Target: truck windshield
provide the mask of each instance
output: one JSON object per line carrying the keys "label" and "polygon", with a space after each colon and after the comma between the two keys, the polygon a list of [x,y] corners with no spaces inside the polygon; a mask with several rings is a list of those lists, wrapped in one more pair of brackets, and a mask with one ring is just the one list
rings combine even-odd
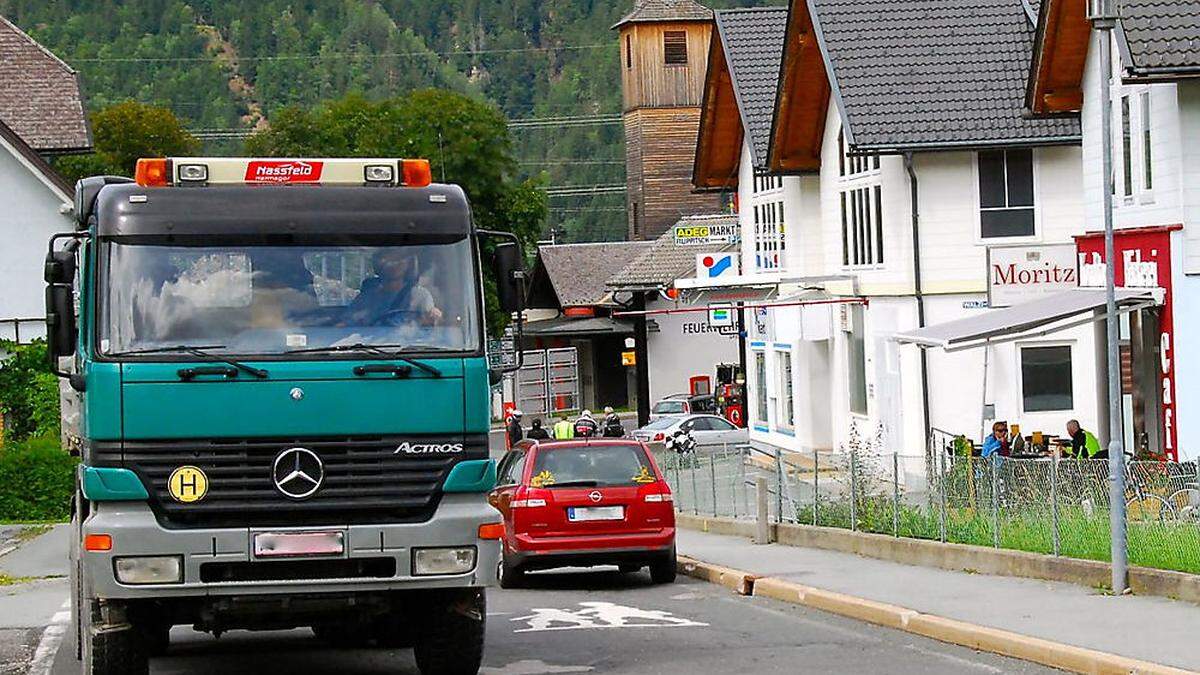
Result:
{"label": "truck windshield", "polygon": [[243,245],[183,246],[108,242],[102,253],[99,336],[101,354],[140,352],[182,345],[217,346],[209,352],[236,355],[279,355],[298,350],[375,345],[418,352],[478,350],[480,342],[478,284],[470,238],[450,243],[375,246]]}

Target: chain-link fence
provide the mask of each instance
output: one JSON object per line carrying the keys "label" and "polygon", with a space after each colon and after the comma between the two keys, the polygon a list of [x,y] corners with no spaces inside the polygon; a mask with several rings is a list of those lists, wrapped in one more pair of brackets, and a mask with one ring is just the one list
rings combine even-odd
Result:
{"label": "chain-link fence", "polygon": [[[756,517],[755,481],[766,477],[771,522],[797,523],[1097,560],[1110,558],[1108,460],[982,458],[932,450],[922,457],[873,451],[868,444],[859,443],[842,453],[798,453],[740,445],[701,446],[693,453],[656,452],[656,457],[673,490],[677,508],[684,513],[748,519]],[[1128,557],[1132,564],[1200,574],[1200,478],[1196,463],[1127,462]]]}

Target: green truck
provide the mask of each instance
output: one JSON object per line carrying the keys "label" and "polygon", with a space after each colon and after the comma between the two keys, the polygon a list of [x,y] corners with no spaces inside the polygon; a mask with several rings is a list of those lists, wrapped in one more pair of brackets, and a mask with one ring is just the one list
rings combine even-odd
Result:
{"label": "green truck", "polygon": [[140,161],[136,178],[94,177],[79,182],[74,199],[78,230],[53,236],[46,264],[48,341],[54,366],[78,401],[81,463],[73,506],[72,601],[84,673],[147,673],[148,658],[169,648],[171,626],[186,625],[218,635],[232,629],[269,630],[311,627],[316,639],[337,645],[411,646],[421,673],[476,673],[484,650],[485,589],[496,581],[501,521],[486,499],[496,477],[489,454],[490,386],[499,376],[485,354],[482,253],[489,250],[502,310],[519,313],[523,279],[521,245],[511,234],[476,230],[467,198],[458,186],[433,184],[426,160],[178,158]]}

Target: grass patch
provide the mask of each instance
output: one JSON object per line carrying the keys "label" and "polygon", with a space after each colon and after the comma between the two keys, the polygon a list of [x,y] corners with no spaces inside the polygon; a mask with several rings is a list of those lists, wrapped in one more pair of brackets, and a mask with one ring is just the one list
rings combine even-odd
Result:
{"label": "grass patch", "polygon": [[0,572],[0,587],[4,587],[27,583],[38,580],[38,577],[25,577],[13,576],[3,572]]}
{"label": "grass patch", "polygon": [[36,524],[23,527],[14,538],[17,543],[24,543],[30,541],[50,531],[54,527],[50,524]]}

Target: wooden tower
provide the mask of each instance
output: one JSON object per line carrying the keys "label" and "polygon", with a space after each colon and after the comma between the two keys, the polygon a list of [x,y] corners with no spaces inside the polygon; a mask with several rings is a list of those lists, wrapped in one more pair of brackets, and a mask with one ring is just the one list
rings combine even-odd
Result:
{"label": "wooden tower", "polygon": [[713,22],[712,11],[692,0],[635,0],[635,9],[614,26],[620,37],[624,127],[626,144],[628,239],[656,239],[682,216],[719,212],[721,203],[719,195],[694,193],[691,181]]}

